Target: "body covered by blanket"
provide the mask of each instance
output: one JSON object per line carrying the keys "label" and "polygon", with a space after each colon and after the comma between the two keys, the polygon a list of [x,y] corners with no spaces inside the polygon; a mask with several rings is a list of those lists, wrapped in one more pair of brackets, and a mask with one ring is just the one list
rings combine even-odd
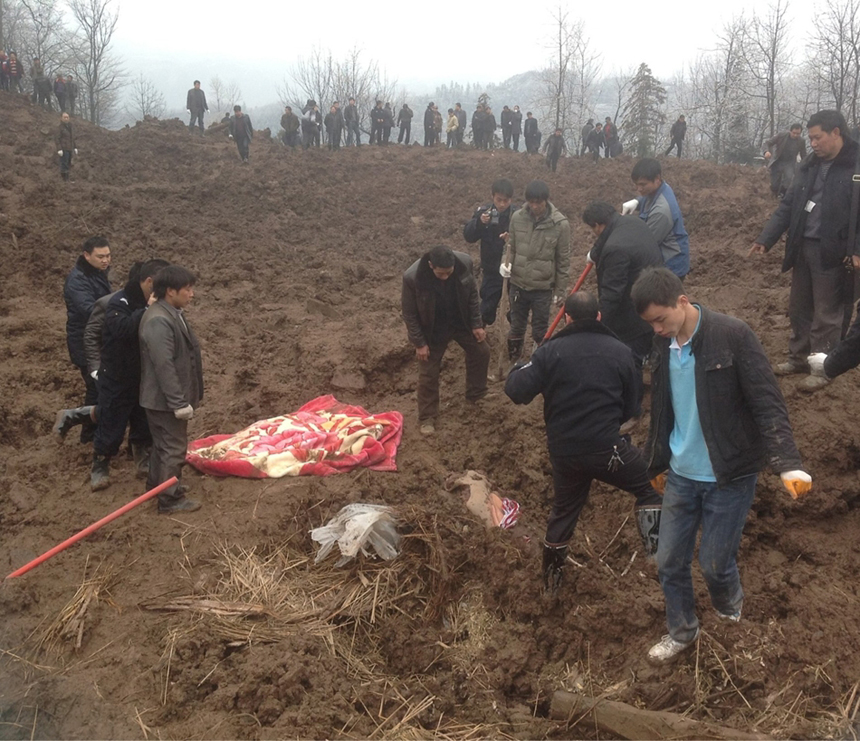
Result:
{"label": "body covered by blanket", "polygon": [[359,466],[386,471],[396,470],[395,456],[402,434],[403,419],[399,411],[372,415],[361,407],[342,404],[330,395],[312,400],[292,414],[260,421],[233,435],[215,435],[195,441],[189,445],[186,461],[202,472],[218,476],[237,476],[253,478],[276,477],[291,475],[325,475],[349,471]]}

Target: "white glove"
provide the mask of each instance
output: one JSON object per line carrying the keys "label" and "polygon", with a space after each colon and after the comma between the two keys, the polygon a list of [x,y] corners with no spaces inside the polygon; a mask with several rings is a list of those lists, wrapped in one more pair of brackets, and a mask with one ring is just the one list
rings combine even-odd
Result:
{"label": "white glove", "polygon": [[227,136],[231,139],[233,139],[233,135],[229,135]]}
{"label": "white glove", "polygon": [[812,486],[812,479],[810,475],[804,471],[800,470],[785,471],[780,474],[781,479],[784,485],[791,495],[793,499],[799,499],[811,490]]}
{"label": "white glove", "polygon": [[554,304],[558,304],[562,303],[566,300],[566,296],[562,294],[558,294],[553,297]]}
{"label": "white glove", "polygon": [[809,355],[807,360],[810,368],[811,375],[827,378],[824,368],[824,363],[827,357],[827,353],[820,352]]}
{"label": "white glove", "polygon": [[182,408],[174,410],[174,414],[177,419],[184,420],[189,420],[193,418],[194,410],[190,404]]}
{"label": "white glove", "polygon": [[58,152],[57,152],[59,156],[62,156],[63,154],[63,150],[58,150]]}
{"label": "white glove", "polygon": [[90,373],[91,378],[95,379],[93,380],[98,380],[98,370],[95,370]]}
{"label": "white glove", "polygon": [[589,251],[586,256],[586,260],[588,264],[595,264],[594,261],[591,256],[591,252]]}
{"label": "white glove", "polygon": [[76,147],[74,150],[74,153],[77,157],[78,153],[78,149]]}
{"label": "white glove", "polygon": [[632,199],[622,204],[622,215],[629,215],[635,213],[639,207],[639,203],[637,199]]}
{"label": "white glove", "polygon": [[503,278],[508,279],[511,277],[511,263],[502,263],[499,269],[499,273]]}

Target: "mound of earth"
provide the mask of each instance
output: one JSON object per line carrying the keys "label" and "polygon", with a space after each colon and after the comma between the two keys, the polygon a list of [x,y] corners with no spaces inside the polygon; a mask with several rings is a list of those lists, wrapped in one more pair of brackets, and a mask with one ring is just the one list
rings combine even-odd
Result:
{"label": "mound of earth", "polygon": [[[189,315],[203,346],[206,395],[190,429],[194,437],[238,431],[256,420],[283,414],[326,392],[375,412],[398,410],[406,416],[397,472],[261,481],[185,476],[204,508],[191,516],[160,517],[146,504],[31,572],[0,587],[0,738],[517,737],[597,737],[594,726],[549,718],[550,697],[560,688],[782,737],[832,736],[850,712],[859,675],[860,436],[855,374],[847,374],[811,398],[798,393],[795,379],[781,380],[799,447],[816,484],[806,501],[793,502],[772,473],[762,475],[739,555],[747,597],[741,624],[717,622],[700,577],[695,578],[703,631],[697,649],[672,667],[652,668],[643,655],[664,630],[663,599],[652,565],[644,562],[632,518],[632,498],[596,485],[576,533],[564,586],[554,600],[540,593],[539,548],[551,487],[540,403],[515,408],[501,393],[475,408],[463,401],[463,354],[453,345],[443,365],[443,409],[434,438],[422,438],[417,430],[414,358],[399,314],[400,274],[421,253],[439,242],[477,254],[460,230],[495,178],[508,176],[520,198],[529,179],[546,178],[555,204],[572,219],[575,277],[593,240],[578,216],[592,198],[618,203],[630,197],[630,161],[564,160],[557,174],[526,154],[398,147],[291,152],[264,136],[253,141],[247,166],[221,132],[199,137],[177,123],[152,121],[114,132],[76,121],[80,152],[70,184],[60,181],[54,143],[56,119],[19,98],[0,93],[0,253],[6,266],[0,308],[1,567],[6,574],[142,492],[129,460],[114,459],[111,488],[94,495],[89,488],[90,449],[72,438],[59,445],[50,432],[56,410],[80,403],[80,378],[66,355],[62,285],[86,238],[99,232],[111,238],[116,288],[134,260],[158,256],[183,265],[200,276]],[[787,345],[787,277],[779,274],[780,251],[749,261],[745,252],[773,207],[764,170],[666,159],[665,175],[676,191],[691,235],[694,268],[686,283],[695,299],[748,321],[776,363]],[[402,519],[403,554],[388,565],[363,560],[336,570],[330,560],[314,567],[310,530],[357,501],[390,504]],[[444,487],[450,474],[479,469],[523,509],[513,531],[487,530],[466,510],[461,492]],[[488,337],[500,355],[503,327],[494,327]]]}

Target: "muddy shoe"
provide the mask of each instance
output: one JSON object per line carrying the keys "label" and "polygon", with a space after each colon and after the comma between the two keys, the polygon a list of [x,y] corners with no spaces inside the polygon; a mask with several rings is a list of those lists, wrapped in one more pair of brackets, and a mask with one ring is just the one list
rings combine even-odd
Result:
{"label": "muddy shoe", "polygon": [[63,440],[71,428],[92,421],[93,406],[84,406],[77,408],[60,410],[57,414],[53,428],[53,433]]}
{"label": "muddy shoe", "polygon": [[775,375],[782,376],[797,374],[808,373],[809,371],[809,364],[796,362],[792,360],[777,364],[774,368]]}
{"label": "muddy shoe", "polygon": [[730,614],[723,613],[718,610],[716,612],[719,618],[726,621],[736,622],[740,622],[741,618],[741,610],[739,609]]}
{"label": "muddy shoe", "polygon": [[806,393],[812,393],[830,384],[830,379],[819,375],[810,375],[798,384],[798,389]]}
{"label": "muddy shoe", "polygon": [[110,486],[109,470],[110,458],[106,456],[97,455],[94,455],[91,471],[91,491],[97,491],[104,490]]}
{"label": "muddy shoe", "polygon": [[435,424],[433,420],[428,420],[420,424],[420,433],[425,436],[430,436],[435,434]]}
{"label": "muddy shoe", "polygon": [[696,635],[689,643],[683,643],[673,640],[670,635],[664,635],[658,643],[651,647],[648,653],[648,659],[651,663],[658,664],[664,664],[673,661],[682,653],[693,645],[697,639],[699,634],[698,629]]}
{"label": "muddy shoe", "polygon": [[182,498],[168,504],[163,504],[159,501],[158,508],[158,514],[171,514],[196,511],[201,508],[201,504],[197,501],[182,497]]}
{"label": "muddy shoe", "polygon": [[145,479],[148,477],[151,452],[151,445],[132,444],[131,448],[135,465],[135,476],[139,479]]}

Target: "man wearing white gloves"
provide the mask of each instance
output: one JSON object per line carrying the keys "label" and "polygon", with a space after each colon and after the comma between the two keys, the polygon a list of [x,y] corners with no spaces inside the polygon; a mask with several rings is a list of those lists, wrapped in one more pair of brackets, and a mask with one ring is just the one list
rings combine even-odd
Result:
{"label": "man wearing white gloves", "polygon": [[[860,365],[860,315],[858,315],[846,336],[830,353],[816,353],[809,356],[808,360],[811,376],[823,379],[828,382],[840,375]],[[800,388],[809,392],[816,390],[826,384],[822,384],[813,388],[806,388],[801,384]]]}
{"label": "man wearing white gloves", "polygon": [[711,311],[690,301],[679,278],[666,268],[648,268],[634,283],[631,294],[637,312],[656,331],[652,356],[651,427],[644,455],[651,477],[666,475],[657,556],[658,573],[665,598],[669,633],[650,649],[648,659],[655,663],[669,662],[695,643],[699,633],[691,566],[700,524],[699,562],[718,618],[739,622],[744,598],[736,560],[743,529],[754,496],[758,472],[766,465],[778,473],[794,500],[811,490],[811,477],[804,470],[794,442],[785,403],[762,346],[749,327],[741,320]]}
{"label": "man wearing white gloves", "polygon": [[549,200],[549,188],[545,182],[537,180],[529,183],[525,191],[526,205],[511,215],[509,233],[511,264],[503,267],[503,275],[510,269],[511,324],[507,340],[509,359],[516,362],[522,354],[530,312],[532,320],[532,335],[535,345],[539,345],[547,331],[551,306],[564,300],[568,292],[570,260],[570,226],[567,218]]}
{"label": "man wearing white gloves", "polygon": [[689,238],[684,225],[683,217],[672,189],[662,178],[662,167],[658,160],[647,158],[638,161],[632,171],[631,176],[635,187],[640,197],[626,202],[622,206],[622,215],[634,214],[638,209],[640,218],[645,221],[660,246],[665,266],[683,280],[690,270],[690,253]]}
{"label": "man wearing white gloves", "polygon": [[[196,276],[183,267],[171,265],[158,272],[153,281],[153,294],[156,300],[143,314],[139,330],[141,361],[140,404],[145,410],[153,440],[147,483],[148,490],[175,476],[179,479],[185,459],[187,444],[187,425],[203,396],[202,362],[199,344],[182,311],[191,303]],[[158,495],[158,512],[163,513],[190,512],[200,508],[200,504],[185,497],[187,487],[176,484]]]}
{"label": "man wearing white gloves", "polygon": [[77,155],[78,151],[76,147],[74,134],[69,114],[64,111],[61,116],[61,122],[57,138],[58,151],[57,153],[60,158],[60,170],[62,179],[69,182],[73,154]]}

